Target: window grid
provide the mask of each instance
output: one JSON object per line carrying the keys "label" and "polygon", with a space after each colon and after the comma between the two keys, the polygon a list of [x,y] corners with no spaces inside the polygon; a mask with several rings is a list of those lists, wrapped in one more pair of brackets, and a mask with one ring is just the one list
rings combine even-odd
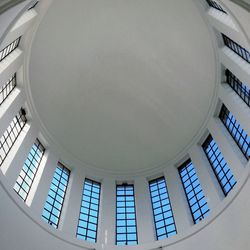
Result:
{"label": "window grid", "polygon": [[194,167],[191,160],[189,159],[178,168],[180,177],[182,182],[182,183],[186,196],[195,225],[197,223],[206,217],[210,210],[206,201],[205,195],[204,194],[200,183]]}
{"label": "window grid", "polygon": [[210,134],[205,141],[202,146],[205,153],[216,176],[217,179],[222,189],[225,196],[231,191],[236,183],[236,181],[231,170],[230,169],[222,154],[219,149],[217,144]]}
{"label": "window grid", "polygon": [[248,161],[250,154],[250,138],[247,134],[241,127],[237,120],[234,117],[231,112],[227,109],[225,105],[223,104],[220,112],[219,117],[222,122],[225,126],[230,134],[231,135],[246,158]]}
{"label": "window grid", "polygon": [[134,189],[134,185],[130,184],[124,184],[120,185],[117,185],[116,190],[116,244],[119,245],[131,245],[138,244],[137,230],[136,221],[136,213],[135,202]]}
{"label": "window grid", "polygon": [[222,34],[223,40],[224,40],[224,44],[232,50],[242,58],[249,63],[250,63],[250,53],[244,48],[232,40],[228,37],[226,35]]}
{"label": "window grid", "polygon": [[14,186],[14,189],[21,198],[25,201],[26,201],[28,195],[34,180],[37,173],[38,168],[40,164],[45,151],[45,149],[38,139],[37,138],[35,142],[32,146],[27,158],[19,175]]}
{"label": "window grid", "polygon": [[6,47],[1,51],[0,52],[0,62],[4,59],[12,52],[18,47],[21,39],[21,37],[18,38]]}
{"label": "window grid", "polygon": [[35,8],[36,6],[39,2],[40,1],[37,1],[33,3],[28,9],[28,11]]}
{"label": "window grid", "polygon": [[80,213],[78,225],[77,230],[77,238],[93,242],[97,242],[97,234],[98,224],[99,208],[100,198],[101,184],[95,181],[93,181],[89,179],[85,179],[83,190],[81,207],[80,209]]}
{"label": "window grid", "polygon": [[210,6],[226,14],[228,13],[223,9],[221,5],[219,5],[216,1],[210,0],[206,0],[209,6]]}
{"label": "window grid", "polygon": [[157,240],[166,238],[170,236],[175,235],[177,232],[176,228],[172,209],[165,179],[164,177],[161,177],[156,179],[149,182],[149,186],[150,192],[153,211],[154,217],[155,227]]}
{"label": "window grid", "polygon": [[8,81],[9,82],[5,83],[1,88],[0,86],[0,106],[3,103],[13,90],[16,86],[16,72]]}
{"label": "window grid", "polygon": [[237,78],[232,72],[227,69],[226,72],[226,76],[227,80],[226,80],[227,82],[230,86],[239,96],[250,108],[250,89]]}
{"label": "window grid", "polygon": [[18,137],[25,125],[27,121],[26,116],[25,110],[22,107],[19,112],[14,118],[0,139],[0,167],[7,156]]}
{"label": "window grid", "polygon": [[68,183],[70,175],[70,170],[68,169],[60,163],[58,163],[57,167],[54,174],[50,188],[47,199],[45,203],[42,215],[42,218],[55,228],[58,228],[59,223],[63,205],[65,196],[66,194]]}

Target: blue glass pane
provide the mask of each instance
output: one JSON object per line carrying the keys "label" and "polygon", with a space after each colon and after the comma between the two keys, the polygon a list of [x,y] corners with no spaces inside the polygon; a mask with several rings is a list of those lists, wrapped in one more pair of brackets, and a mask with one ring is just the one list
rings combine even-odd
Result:
{"label": "blue glass pane", "polygon": [[223,103],[219,116],[223,124],[224,124],[228,131],[235,141],[244,155],[247,159],[248,161],[250,154],[250,138],[243,129],[238,122],[226,107]]}
{"label": "blue glass pane", "polygon": [[179,167],[179,171],[182,182],[187,199],[189,204],[190,210],[192,214],[194,222],[195,223],[196,223],[203,219],[208,214],[209,210],[206,200],[205,196],[204,195],[197,175],[193,165],[190,159],[189,160]]}
{"label": "blue glass pane", "polygon": [[14,186],[14,189],[21,198],[25,201],[31,188],[33,182],[44,153],[45,149],[38,139],[37,139],[31,148],[26,160],[25,161],[21,171],[18,177]]}
{"label": "blue glass pane", "polygon": [[51,225],[56,228],[58,228],[58,226],[62,209],[65,196],[67,188],[70,175],[70,171],[60,163],[58,163],[58,165],[56,169],[53,177],[48,195],[44,207],[42,215],[42,217],[45,221]]}
{"label": "blue glass pane", "polygon": [[223,191],[226,196],[232,189],[236,183],[236,181],[233,175],[233,174],[224,158],[217,145],[215,141],[210,134],[205,141],[202,146],[205,153],[216,176],[218,181],[220,184]]}
{"label": "blue glass pane", "polygon": [[79,220],[76,234],[78,239],[81,239],[86,240],[92,242],[96,242],[97,238],[98,219],[99,209],[100,191],[101,187],[100,183],[87,179],[86,178],[84,184],[83,189],[82,202],[81,204]]}
{"label": "blue glass pane", "polygon": [[138,243],[137,236],[136,216],[135,209],[135,208],[134,185],[129,185],[125,184],[127,185],[117,185],[116,198],[116,244],[119,245],[133,245]]}
{"label": "blue glass pane", "polygon": [[150,191],[154,217],[157,240],[161,239],[166,238],[177,233],[172,210],[170,202],[166,184],[164,176],[160,178],[156,179],[149,182],[149,187]]}

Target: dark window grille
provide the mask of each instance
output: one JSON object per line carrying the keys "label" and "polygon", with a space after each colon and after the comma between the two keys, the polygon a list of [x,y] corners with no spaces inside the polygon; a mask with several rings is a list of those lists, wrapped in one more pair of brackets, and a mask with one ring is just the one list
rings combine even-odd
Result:
{"label": "dark window grille", "polygon": [[209,6],[210,6],[226,14],[228,13],[223,9],[221,5],[219,5],[216,1],[210,0],[206,0]]}
{"label": "dark window grille", "polygon": [[250,108],[250,89],[237,78],[232,72],[227,69],[226,72],[226,76],[227,80],[226,80],[227,82],[230,86],[239,96]]}
{"label": "dark window grille", "polygon": [[238,55],[242,58],[249,63],[250,63],[250,53],[244,48],[232,40],[228,37],[226,35],[222,34],[222,35],[224,42],[225,45],[232,50]]}
{"label": "dark window grille", "polygon": [[233,174],[223,156],[218,147],[218,146],[215,141],[210,134],[205,141],[202,146],[205,153],[216,176],[225,196],[231,191],[236,183],[236,181]]}
{"label": "dark window grille", "polygon": [[45,151],[45,149],[38,139],[37,139],[33,145],[23,166],[18,178],[17,178],[16,182],[14,186],[14,189],[21,198],[25,201],[26,201],[28,195],[37,172],[38,168],[40,164]]}
{"label": "dark window grille", "polygon": [[2,104],[13,90],[16,86],[16,72],[8,81],[9,82],[5,83],[1,88],[0,86],[0,105]]}
{"label": "dark window grille", "polygon": [[58,228],[59,220],[60,222],[60,217],[62,210],[63,204],[67,189],[69,179],[70,175],[70,170],[68,169],[60,163],[58,163],[57,167],[54,174],[50,188],[47,199],[45,203],[42,215],[42,217],[46,222],[54,227],[54,228]]}
{"label": "dark window grille", "polygon": [[27,121],[26,117],[26,113],[24,109],[22,107],[19,112],[14,118],[0,139],[0,167],[7,156],[17,139],[25,125]]}
{"label": "dark window grille", "polygon": [[4,59],[16,49],[19,45],[21,38],[20,36],[19,38],[18,38],[2,50],[0,52],[0,62]]}
{"label": "dark window grille", "polygon": [[195,225],[197,223],[206,217],[209,211],[209,208],[207,202],[197,175],[194,167],[190,159],[189,159],[178,168],[180,176],[186,196]]}
{"label": "dark window grille", "polygon": [[28,11],[35,8],[39,2],[40,1],[37,1],[33,3],[28,9]]}
{"label": "dark window grille", "polygon": [[250,138],[247,134],[241,127],[237,120],[234,117],[231,112],[227,109],[225,105],[223,104],[220,112],[219,117],[222,122],[225,126],[232,137],[237,144],[240,149],[248,161],[250,154]]}
{"label": "dark window grille", "polygon": [[176,234],[177,232],[176,228],[172,209],[165,179],[164,177],[161,177],[156,179],[149,182],[149,186],[150,192],[153,211],[154,216],[155,228],[156,232],[157,240],[163,239]]}
{"label": "dark window grille", "polygon": [[85,179],[83,190],[82,200],[78,225],[77,230],[77,238],[93,242],[97,242],[97,234],[98,224],[99,208],[100,198],[101,184],[97,182],[93,181],[89,179]]}
{"label": "dark window grille", "polygon": [[131,245],[138,244],[137,230],[136,221],[136,213],[135,202],[134,189],[134,185],[124,183],[126,184],[118,185],[117,184],[116,191],[116,244],[119,245]]}

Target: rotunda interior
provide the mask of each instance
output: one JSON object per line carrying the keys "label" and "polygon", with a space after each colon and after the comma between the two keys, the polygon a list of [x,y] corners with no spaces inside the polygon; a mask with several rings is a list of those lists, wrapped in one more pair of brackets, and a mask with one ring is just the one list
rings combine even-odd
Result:
{"label": "rotunda interior", "polygon": [[0,233],[0,249],[7,250],[35,249],[86,250],[141,250],[228,249],[249,249],[250,215],[249,182],[250,168],[249,161],[250,151],[250,4],[243,0],[132,0],[71,0],[5,0],[0,5]]}

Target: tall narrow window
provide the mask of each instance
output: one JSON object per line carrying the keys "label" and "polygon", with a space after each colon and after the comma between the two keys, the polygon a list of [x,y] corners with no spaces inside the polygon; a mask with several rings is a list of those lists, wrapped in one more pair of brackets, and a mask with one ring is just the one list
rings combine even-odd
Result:
{"label": "tall narrow window", "polygon": [[117,184],[116,191],[116,244],[119,245],[129,245],[138,244],[137,234],[136,217],[135,201],[134,190],[134,185],[124,183],[126,184],[118,185]]}
{"label": "tall narrow window", "polygon": [[93,242],[96,242],[97,238],[98,220],[99,211],[100,195],[101,187],[100,183],[87,179],[85,179],[83,190],[82,201],[81,205],[80,214],[77,230],[77,238]]}
{"label": "tall narrow window", "polygon": [[64,166],[60,163],[58,163],[58,165],[54,174],[50,188],[47,199],[45,203],[42,215],[43,219],[49,223],[51,225],[56,228],[58,228],[58,226],[62,209],[65,196],[67,188],[70,175],[70,170],[69,170]]}
{"label": "tall narrow window", "polygon": [[204,218],[205,218],[209,211],[209,207],[208,206],[197,175],[194,167],[190,159],[189,159],[178,168],[180,176],[186,196],[195,225],[197,223]]}
{"label": "tall narrow window", "polygon": [[168,194],[166,182],[164,177],[163,177],[156,179],[149,182],[149,186],[151,197],[155,225],[157,240],[166,238],[170,236],[175,235],[177,232],[174,219],[171,205],[169,196]]}
{"label": "tall narrow window", "polygon": [[244,48],[232,40],[228,37],[226,35],[222,34],[223,40],[224,40],[224,44],[232,50],[242,58],[249,63],[250,63],[250,55],[249,51],[248,51]]}
{"label": "tall narrow window", "polygon": [[35,8],[39,2],[40,1],[35,1],[28,9],[28,11]]}
{"label": "tall narrow window", "polygon": [[237,78],[232,72],[227,69],[226,72],[227,83],[231,86],[231,87],[239,96],[250,108],[250,89]]}
{"label": "tall narrow window", "polygon": [[13,90],[16,86],[16,73],[1,87],[0,88],[0,105],[2,104]]}
{"label": "tall narrow window", "polygon": [[250,138],[244,130],[243,130],[238,122],[224,104],[223,104],[220,112],[219,117],[223,124],[224,124],[228,131],[235,141],[246,158],[248,161],[250,154]]}
{"label": "tall narrow window", "polygon": [[232,189],[236,183],[236,181],[233,174],[223,156],[219,149],[217,144],[210,134],[205,141],[202,146],[205,153],[216,176],[219,183],[225,195],[226,196]]}
{"label": "tall narrow window", "polygon": [[41,161],[44,154],[45,149],[38,139],[37,139],[31,148],[31,149],[26,160],[18,177],[14,186],[14,189],[21,198],[25,201],[26,201],[28,195],[37,172],[39,166]]}
{"label": "tall narrow window", "polygon": [[210,6],[226,14],[228,13],[223,9],[221,5],[219,5],[216,1],[212,0],[206,0],[209,6]]}
{"label": "tall narrow window", "polygon": [[7,156],[18,137],[19,136],[27,121],[26,117],[26,113],[24,109],[22,107],[19,112],[14,118],[0,139],[0,167]]}
{"label": "tall narrow window", "polygon": [[18,47],[21,39],[21,37],[18,38],[2,50],[0,52],[0,62],[4,59],[12,52]]}

